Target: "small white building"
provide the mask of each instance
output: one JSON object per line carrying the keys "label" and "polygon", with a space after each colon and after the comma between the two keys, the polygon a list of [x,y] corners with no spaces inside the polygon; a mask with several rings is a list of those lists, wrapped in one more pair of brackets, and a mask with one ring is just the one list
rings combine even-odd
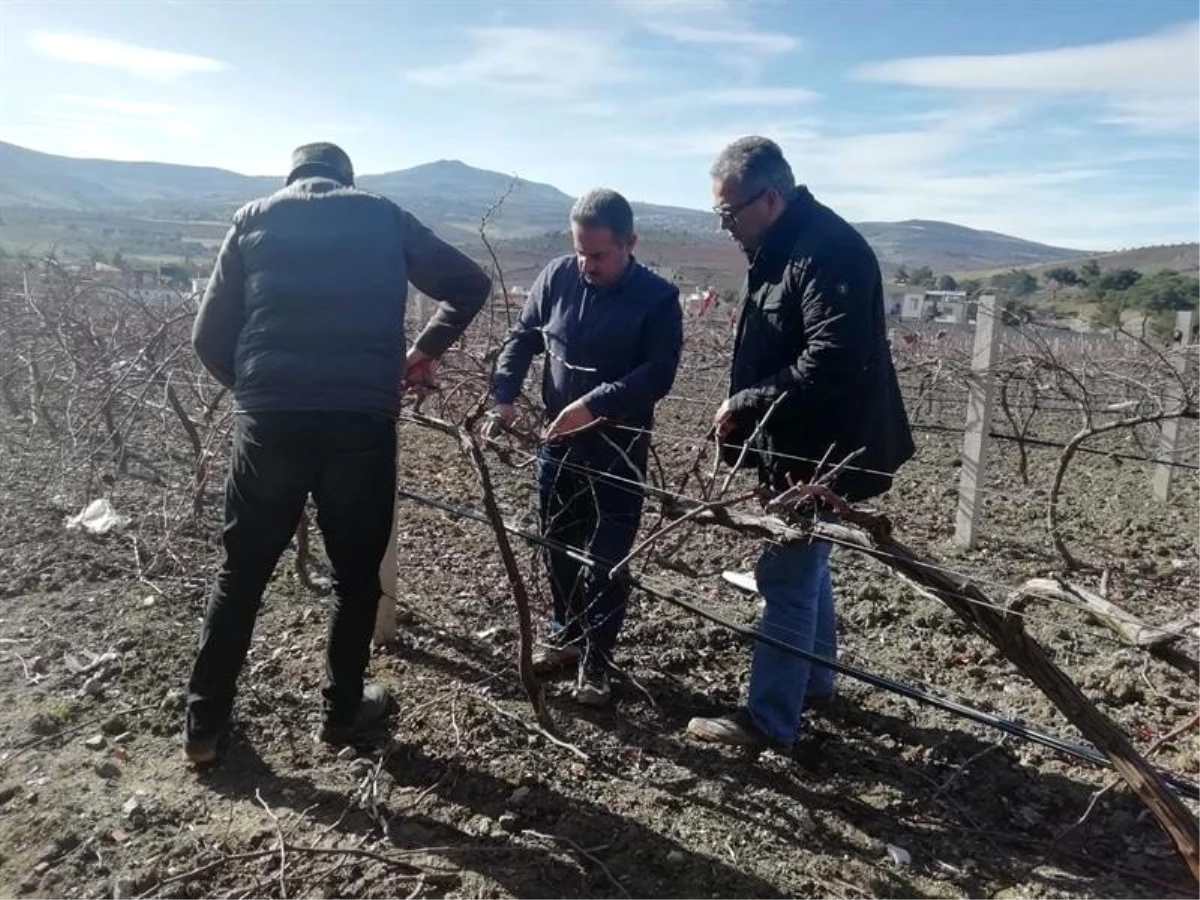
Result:
{"label": "small white building", "polygon": [[947,324],[967,324],[970,305],[965,291],[926,291],[922,293],[908,293],[904,295],[900,311],[900,319],[907,321],[930,321]]}

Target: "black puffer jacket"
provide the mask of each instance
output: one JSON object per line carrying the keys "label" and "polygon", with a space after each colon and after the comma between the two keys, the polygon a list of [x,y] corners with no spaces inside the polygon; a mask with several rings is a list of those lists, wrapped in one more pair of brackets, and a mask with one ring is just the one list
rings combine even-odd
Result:
{"label": "black puffer jacket", "polygon": [[193,327],[193,344],[203,363],[216,378],[232,389],[242,411],[356,411],[396,415],[406,347],[403,323],[409,281],[441,304],[415,345],[431,356],[440,356],[462,332],[486,301],[491,282],[476,263],[437,237],[409,213],[386,198],[321,177],[309,177],[243,207],[235,214]]}
{"label": "black puffer jacket", "polygon": [[863,237],[850,225],[800,187],[752,260],[736,340],[729,397],[736,429],[727,439],[727,455],[733,460],[777,398],[787,392],[752,447],[762,480],[778,490],[787,487],[789,477],[799,483],[810,481],[817,463],[827,457],[831,466],[861,447],[866,449],[838,479],[834,487],[847,500],[864,500],[890,488],[893,474],[915,451],[886,336],[882,279],[877,259]]}

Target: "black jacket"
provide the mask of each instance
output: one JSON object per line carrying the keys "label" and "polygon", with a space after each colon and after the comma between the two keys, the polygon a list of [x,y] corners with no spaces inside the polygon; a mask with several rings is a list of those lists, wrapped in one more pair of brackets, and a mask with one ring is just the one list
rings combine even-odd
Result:
{"label": "black jacket", "polygon": [[889,490],[894,473],[915,451],[886,336],[882,279],[877,259],[866,241],[855,229],[800,186],[751,261],[732,363],[730,394],[735,430],[727,439],[727,457],[733,460],[777,397],[786,395],[751,448],[763,482],[782,491],[790,478],[798,483],[811,481],[817,463],[828,458],[824,472],[859,448],[866,449],[835,482],[834,489],[847,500],[864,500]]}
{"label": "black jacket", "polygon": [[404,318],[409,281],[441,305],[415,343],[424,352],[438,357],[454,342],[486,302],[491,283],[480,267],[390,200],[322,177],[309,177],[239,209],[224,242],[193,327],[193,346],[207,369],[233,392],[242,411],[356,411],[394,415],[399,411],[405,351]]}

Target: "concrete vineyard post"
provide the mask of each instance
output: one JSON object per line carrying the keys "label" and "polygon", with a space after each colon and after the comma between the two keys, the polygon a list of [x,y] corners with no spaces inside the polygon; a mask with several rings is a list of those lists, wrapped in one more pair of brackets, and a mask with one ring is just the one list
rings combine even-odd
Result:
{"label": "concrete vineyard post", "polygon": [[967,402],[967,411],[964,432],[955,539],[960,546],[969,549],[974,547],[977,539],[985,480],[985,471],[994,400],[994,380],[993,369],[997,356],[1002,328],[995,295],[982,295],[979,300],[971,365],[972,370]]}

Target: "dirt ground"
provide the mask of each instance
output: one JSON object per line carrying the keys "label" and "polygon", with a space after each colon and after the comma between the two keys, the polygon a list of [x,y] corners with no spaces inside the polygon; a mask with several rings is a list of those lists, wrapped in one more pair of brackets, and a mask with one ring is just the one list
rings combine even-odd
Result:
{"label": "dirt ground", "polygon": [[[412,503],[401,503],[399,637],[373,654],[371,675],[394,690],[399,707],[377,749],[345,759],[315,746],[327,601],[299,584],[288,551],[269,588],[242,680],[231,752],[221,767],[197,776],[180,762],[183,692],[215,557],[217,483],[200,522],[177,527],[169,544],[179,559],[152,576],[143,535],[162,532],[166,491],[135,479],[119,479],[108,496],[134,521],[126,531],[95,538],[63,529],[83,497],[47,491],[28,467],[4,476],[0,540],[0,894],[21,896],[568,897],[832,896],[837,897],[1195,897],[1195,886],[1165,835],[1130,793],[1109,773],[843,677],[834,709],[812,717],[794,756],[750,755],[698,745],[683,733],[690,716],[727,710],[743,696],[749,648],[737,635],[636,594],[622,639],[613,707],[593,712],[574,705],[565,680],[547,686],[561,747],[536,730],[515,671],[516,621],[507,583],[487,527]],[[939,603],[916,594],[880,566],[839,547],[833,554],[843,661],[1078,739],[1049,701]],[[1108,568],[1109,597],[1154,625],[1194,612],[1199,582],[1195,473],[1181,473],[1169,506],[1150,499],[1148,466],[1090,455],[1073,465],[1065,492],[1069,546],[1087,562]],[[1021,484],[1012,445],[995,444],[980,547],[963,553],[952,542],[960,438],[922,430],[919,451],[883,503],[904,542],[979,580],[997,602],[1027,578],[1060,570],[1043,523],[1055,451],[1032,450],[1031,486]],[[1061,603],[1028,606],[1029,628],[1093,699],[1145,749],[1196,713],[1197,681],[1115,638]],[[724,532],[693,531],[677,556],[706,576],[689,583],[659,567],[647,569],[726,617],[753,624],[758,605],[710,572],[751,567],[756,544]],[[478,510],[477,484],[452,439],[403,424],[401,468],[403,485]],[[676,473],[702,433],[722,376],[717,365],[683,375],[659,420],[664,469]],[[1194,727],[1156,749],[1155,762],[1196,781],[1200,744]],[[510,471],[494,460],[503,508],[517,522],[530,510],[529,469]],[[538,570],[531,550],[518,546],[529,572]],[[1095,589],[1097,571],[1077,577]]]}

